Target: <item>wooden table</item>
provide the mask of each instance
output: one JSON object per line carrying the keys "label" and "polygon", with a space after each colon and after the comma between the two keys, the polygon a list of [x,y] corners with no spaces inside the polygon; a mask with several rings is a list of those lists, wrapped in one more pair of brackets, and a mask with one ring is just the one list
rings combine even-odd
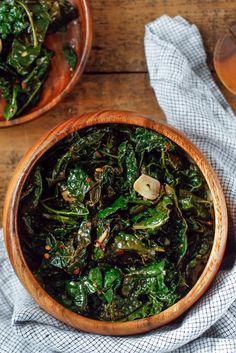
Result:
{"label": "wooden table", "polygon": [[[18,162],[24,153],[42,133],[62,121],[74,115],[89,111],[109,109],[124,109],[136,111],[148,116],[164,119],[163,113],[159,108],[149,83],[143,48],[144,25],[165,13],[172,16],[181,15],[198,26],[203,36],[208,55],[208,64],[213,71],[212,58],[213,49],[217,39],[236,18],[236,5],[234,0],[91,0],[94,23],[94,37],[92,53],[84,75],[81,81],[69,96],[55,108],[35,121],[21,126],[0,130],[0,214],[2,214],[3,203],[6,190],[9,180]],[[233,95],[221,87],[224,94],[236,113],[236,100]]]}

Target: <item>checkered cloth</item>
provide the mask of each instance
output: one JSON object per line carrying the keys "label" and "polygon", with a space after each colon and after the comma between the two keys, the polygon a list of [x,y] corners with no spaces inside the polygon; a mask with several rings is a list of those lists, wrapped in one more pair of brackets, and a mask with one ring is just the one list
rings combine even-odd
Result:
{"label": "checkered cloth", "polygon": [[[0,245],[0,353],[50,353],[54,352],[83,353],[106,353],[110,352],[123,353],[145,353],[170,352],[181,353],[236,352],[236,265],[234,265],[234,232],[229,231],[230,245],[222,268],[208,291],[191,310],[173,323],[144,335],[129,337],[108,337],[84,333],[72,329],[52,318],[37,306],[21,285],[15,275],[6,256],[2,241]],[[151,83],[155,91],[159,103],[166,115],[169,122],[185,132],[192,140],[208,157],[218,174],[224,189],[232,220],[235,220],[236,204],[236,122],[234,114],[215,84],[207,68],[205,54],[200,35],[196,27],[189,25],[186,21],[179,17],[172,19],[165,16],[146,26],[145,44],[146,54]]]}

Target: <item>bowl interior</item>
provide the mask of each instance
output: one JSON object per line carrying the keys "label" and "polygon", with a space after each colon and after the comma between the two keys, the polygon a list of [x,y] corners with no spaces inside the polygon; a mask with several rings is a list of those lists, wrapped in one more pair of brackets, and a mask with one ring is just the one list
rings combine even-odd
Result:
{"label": "bowl interior", "polygon": [[[16,117],[9,121],[5,121],[3,117],[3,111],[6,103],[4,99],[0,98],[0,127],[20,124],[33,119],[50,109],[61,100],[66,93],[70,90],[80,77],[88,58],[91,44],[91,25],[89,8],[87,4],[87,0],[69,0],[78,10],[78,18],[68,24],[66,32],[58,32],[48,35],[47,35],[45,43],[48,48],[54,51],[54,58],[53,56],[48,78],[44,84],[41,96],[39,102],[23,116]],[[63,47],[68,44],[73,47],[77,55],[77,64],[75,70],[71,74],[69,67],[63,54]]]}
{"label": "bowl interior", "polygon": [[[152,121],[128,112],[112,112],[92,113],[71,119],[59,125],[41,138],[27,153],[19,165],[9,187],[4,208],[4,232],[7,250],[13,266],[19,278],[38,304],[53,316],[74,327],[86,331],[109,335],[124,335],[135,334],[145,332],[168,323],[178,317],[195,303],[199,299],[209,286],[217,272],[223,257],[227,235],[227,212],[223,193],[217,177],[206,159],[198,149],[183,135],[173,128],[162,123]],[[21,193],[26,180],[35,163],[56,143],[73,132],[86,127],[104,123],[113,123],[132,124],[141,126],[152,129],[164,135],[179,145],[194,161],[200,169],[209,187],[212,197],[215,215],[215,235],[212,250],[206,266],[194,287],[190,291],[186,296],[181,299],[175,304],[162,312],[153,316],[143,319],[136,320],[128,322],[102,322],[79,315],[67,309],[57,302],[45,292],[41,285],[36,279],[28,267],[23,255],[19,238],[18,221],[17,217],[20,198]]]}

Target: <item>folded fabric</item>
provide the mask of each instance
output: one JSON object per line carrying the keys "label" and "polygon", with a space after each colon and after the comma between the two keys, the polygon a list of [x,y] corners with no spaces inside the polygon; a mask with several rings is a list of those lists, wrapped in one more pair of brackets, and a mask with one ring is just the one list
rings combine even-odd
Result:
{"label": "folded fabric", "polygon": [[[22,286],[12,270],[4,248],[2,233],[0,237],[0,353],[50,353],[54,352],[67,353],[91,353],[124,352],[128,353],[187,352],[236,352],[236,267],[234,263],[234,233],[232,227],[229,236],[231,240],[230,252],[222,269],[205,295],[184,315],[173,323],[143,335],[127,337],[116,337],[102,336],[84,333],[73,329],[56,320],[39,308]],[[145,46],[148,68],[150,74],[151,84],[155,91],[159,103],[166,115],[168,122],[185,132],[188,137],[204,152],[217,172],[223,186],[233,225],[235,221],[236,201],[236,182],[233,177],[236,173],[236,122],[233,112],[216,86],[206,65],[206,58],[200,35],[196,27],[189,25],[186,21],[179,17],[173,19],[164,16],[146,27]]]}

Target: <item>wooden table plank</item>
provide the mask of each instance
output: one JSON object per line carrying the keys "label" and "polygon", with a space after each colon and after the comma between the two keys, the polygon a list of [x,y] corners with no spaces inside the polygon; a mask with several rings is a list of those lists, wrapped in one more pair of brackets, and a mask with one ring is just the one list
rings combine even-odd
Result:
{"label": "wooden table plank", "polygon": [[[17,164],[24,153],[43,133],[65,119],[75,115],[90,111],[110,109],[119,109],[132,110],[144,115],[154,118],[164,119],[164,115],[157,103],[153,92],[149,85],[148,74],[137,73],[139,74],[112,74],[96,75],[88,74],[84,75],[81,83],[77,85],[72,93],[54,109],[40,118],[28,124],[0,130],[0,149],[1,153],[0,164],[0,223],[1,225],[3,203],[7,186]],[[222,88],[229,102],[232,106],[236,113],[236,98],[230,93]]]}
{"label": "wooden table plank", "polygon": [[145,24],[155,19],[164,14],[172,16],[180,15],[198,26],[202,34],[208,55],[209,63],[212,63],[212,56],[213,50],[218,38],[225,30],[236,18],[236,11],[235,0],[131,0],[91,0],[91,5],[93,14],[94,28],[94,38],[92,54],[87,67],[87,71],[92,72],[141,72],[146,71],[146,67],[143,46],[144,28]]}

